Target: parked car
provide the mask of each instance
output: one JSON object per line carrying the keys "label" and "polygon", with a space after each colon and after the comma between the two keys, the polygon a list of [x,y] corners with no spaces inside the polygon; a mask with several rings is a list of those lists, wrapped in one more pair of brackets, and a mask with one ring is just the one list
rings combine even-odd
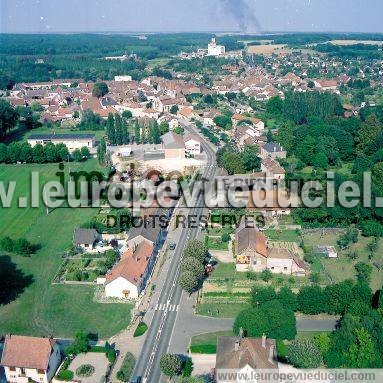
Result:
{"label": "parked car", "polygon": [[141,376],[136,376],[131,379],[131,383],[141,383],[142,379],[141,380]]}
{"label": "parked car", "polygon": [[168,248],[171,250],[175,250],[176,246],[176,243],[172,242],[170,242]]}

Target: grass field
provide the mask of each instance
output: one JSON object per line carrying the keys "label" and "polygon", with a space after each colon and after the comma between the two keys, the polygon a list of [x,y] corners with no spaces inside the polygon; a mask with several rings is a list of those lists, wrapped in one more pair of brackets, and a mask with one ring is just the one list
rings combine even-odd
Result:
{"label": "grass field", "polygon": [[[31,258],[26,258],[16,255],[11,255],[12,261],[26,274],[33,276],[33,283],[15,300],[9,304],[0,307],[0,335],[9,332],[30,335],[47,335],[51,334],[56,337],[72,337],[76,331],[80,330],[98,334],[100,338],[106,338],[118,332],[129,324],[132,306],[121,304],[99,304],[93,302],[94,286],[52,286],[51,282],[62,261],[62,254],[71,244],[73,229],[84,223],[95,213],[95,209],[75,209],[59,208],[47,215],[44,207],[36,208],[17,208],[17,197],[28,195],[30,175],[32,171],[40,171],[40,183],[57,179],[55,174],[58,170],[58,164],[49,164],[45,165],[0,165],[0,181],[6,181],[13,180],[18,182],[16,188],[15,197],[10,208],[1,208],[0,232],[2,236],[9,236],[13,238],[25,237],[33,243],[42,246]],[[90,160],[82,164],[71,164],[71,170],[97,170],[98,166],[95,160]]]}
{"label": "grass field", "polygon": [[233,331],[219,331],[221,332],[206,333],[194,336],[191,339],[190,348],[190,352],[194,353],[207,354],[216,354],[217,338],[220,336],[233,336]]}

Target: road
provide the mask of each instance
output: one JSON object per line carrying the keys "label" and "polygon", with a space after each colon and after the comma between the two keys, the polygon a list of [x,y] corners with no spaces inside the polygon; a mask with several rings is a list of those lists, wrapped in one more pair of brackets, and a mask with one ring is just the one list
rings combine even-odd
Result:
{"label": "road", "polygon": [[[185,227],[181,234],[172,258],[172,263],[168,271],[167,282],[161,291],[158,305],[165,305],[164,311],[155,311],[146,340],[133,372],[133,376],[141,376],[144,383],[156,383],[162,380],[159,364],[160,357],[167,353],[169,343],[174,327],[178,312],[170,309],[176,305],[178,308],[181,299],[182,291],[177,283],[183,250],[187,241],[195,238],[200,228],[196,227],[191,228]],[[209,144],[201,137],[202,146],[207,156],[207,163],[203,174],[203,178],[209,180],[213,180],[217,170],[215,159],[215,153]],[[189,208],[189,214],[200,216],[204,211],[203,194],[201,193],[195,207]],[[183,123],[184,127],[191,132],[196,133],[196,131],[192,125]]]}

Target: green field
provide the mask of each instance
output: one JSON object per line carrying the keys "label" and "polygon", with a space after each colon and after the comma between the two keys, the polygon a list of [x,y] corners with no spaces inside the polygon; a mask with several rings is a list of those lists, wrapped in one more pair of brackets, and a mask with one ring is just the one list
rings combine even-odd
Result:
{"label": "green field", "polygon": [[[45,165],[0,165],[0,181],[7,181],[12,180],[17,181],[15,197],[10,208],[1,208],[0,232],[2,236],[9,236],[13,238],[25,237],[34,244],[38,244],[42,247],[30,258],[26,258],[16,255],[11,255],[12,260],[25,274],[33,276],[33,282],[13,301],[6,305],[0,306],[0,335],[9,332],[30,335],[47,335],[51,334],[56,337],[72,337],[76,331],[80,330],[98,334],[100,338],[107,338],[126,327],[130,320],[132,306],[121,304],[101,304],[93,302],[94,286],[70,286],[58,285],[52,286],[51,282],[62,261],[62,254],[71,244],[73,229],[84,223],[95,213],[95,209],[75,209],[61,208],[51,211],[48,216],[44,207],[36,208],[17,208],[18,197],[28,195],[30,175],[32,171],[40,171],[40,182],[51,180],[58,180],[55,174],[58,170],[58,164],[47,164]],[[95,160],[90,160],[82,164],[71,164],[71,170],[100,170]]]}
{"label": "green field", "polygon": [[215,354],[217,345],[217,338],[220,336],[234,336],[233,331],[220,331],[218,332],[210,333],[206,333],[194,336],[191,339],[190,348],[190,352],[194,353],[205,354]]}

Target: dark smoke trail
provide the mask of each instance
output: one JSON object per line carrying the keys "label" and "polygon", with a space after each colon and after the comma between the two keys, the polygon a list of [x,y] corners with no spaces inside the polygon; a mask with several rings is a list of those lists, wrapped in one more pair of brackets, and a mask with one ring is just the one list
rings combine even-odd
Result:
{"label": "dark smoke trail", "polygon": [[233,15],[239,26],[240,32],[252,33],[261,32],[261,26],[253,10],[249,5],[246,0],[220,0],[224,8]]}

